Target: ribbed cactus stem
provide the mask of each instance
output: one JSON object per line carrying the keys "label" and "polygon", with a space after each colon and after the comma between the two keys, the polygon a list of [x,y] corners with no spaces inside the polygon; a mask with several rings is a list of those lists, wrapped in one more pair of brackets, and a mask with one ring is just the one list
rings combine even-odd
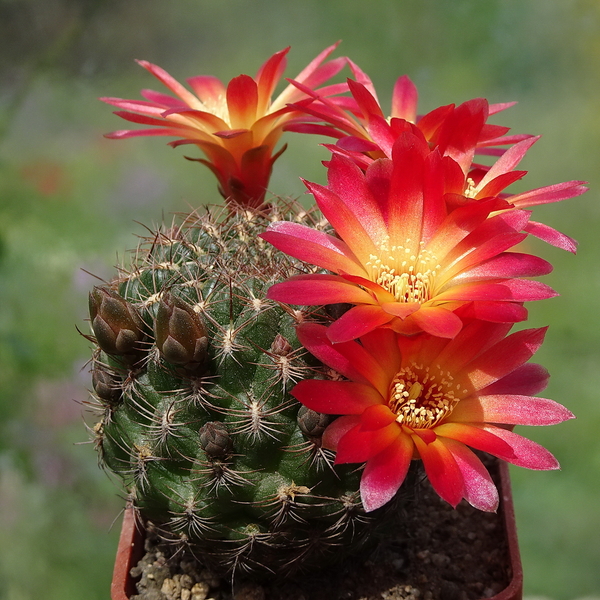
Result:
{"label": "ribbed cactus stem", "polygon": [[301,568],[315,568],[359,547],[382,519],[384,510],[366,515],[361,507],[358,491],[360,473],[350,466],[333,466],[332,453],[321,445],[321,435],[333,418],[302,407],[289,391],[301,379],[331,375],[301,347],[295,332],[296,324],[308,320],[330,321],[327,311],[294,309],[266,299],[266,291],[274,282],[303,271],[300,264],[266,244],[258,237],[272,219],[291,219],[318,227],[319,220],[299,206],[274,201],[269,210],[213,211],[187,216],[181,225],[157,232],[141,244],[131,262],[110,285],[95,288],[90,295],[90,319],[97,345],[92,363],[94,398],[101,419],[91,431],[103,465],[122,477],[125,490],[140,513],[174,549],[188,550],[217,570],[285,575]]}

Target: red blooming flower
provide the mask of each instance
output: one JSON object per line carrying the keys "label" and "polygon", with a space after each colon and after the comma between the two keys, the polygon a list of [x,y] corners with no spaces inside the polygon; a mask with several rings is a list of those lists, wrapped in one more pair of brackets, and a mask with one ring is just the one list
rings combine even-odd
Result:
{"label": "red blooming flower", "polygon": [[[386,118],[377,98],[376,91],[369,77],[356,65],[348,61],[358,81],[347,80],[353,98],[334,103],[319,97],[318,92],[309,90],[299,82],[293,83],[311,98],[293,105],[299,110],[303,110],[318,122],[308,123],[296,122],[289,125],[287,129],[300,132],[327,135],[338,139],[337,145],[326,145],[334,153],[349,157],[364,170],[372,161],[382,157],[391,158],[394,142],[412,125],[412,130],[425,138],[432,150],[436,149],[444,156],[451,157],[462,169],[462,178],[455,183],[452,201],[466,202],[499,195],[510,203],[505,208],[524,208],[578,196],[587,190],[583,181],[571,181],[544,187],[513,195],[503,192],[507,187],[524,176],[527,172],[514,170],[529,149],[539,138],[527,134],[507,135],[509,128],[487,123],[488,117],[510,107],[515,103],[489,105],[487,100],[481,98],[470,100],[458,106],[452,104],[440,107],[423,116],[417,116],[418,91],[407,75],[398,78],[393,91],[391,116]],[[526,227],[528,232],[554,245],[573,252],[577,249],[575,241],[550,227],[530,221]],[[491,166],[473,163],[476,154],[502,157]]]}
{"label": "red blooming flower", "polygon": [[316,133],[338,138],[338,147],[331,150],[354,156],[357,161],[366,164],[372,160],[386,156],[390,159],[393,142],[405,128],[405,122],[413,123],[418,127],[433,148],[437,147],[442,154],[450,156],[458,162],[466,173],[470,167],[475,154],[500,155],[505,151],[499,147],[513,144],[533,137],[527,134],[507,136],[509,128],[486,123],[488,117],[509,107],[515,103],[498,104],[490,106],[485,99],[474,99],[457,106],[453,104],[440,107],[423,116],[417,116],[418,91],[412,81],[405,75],[398,78],[393,90],[391,116],[386,117],[380,105],[374,86],[367,75],[349,60],[357,81],[349,79],[348,84],[352,97],[343,103],[333,104],[295,80],[291,82],[318,103],[307,100],[296,103],[296,107],[322,123],[302,123],[289,125],[287,129],[309,133]]}
{"label": "red blooming flower", "polygon": [[[220,80],[211,76],[197,76],[187,80],[194,94],[159,67],[145,61],[137,61],[167,87],[176,97],[144,89],[141,94],[147,100],[127,100],[115,98],[100,99],[123,110],[114,113],[130,122],[153,126],[152,129],[123,130],[110,133],[106,137],[119,139],[137,136],[153,136],[160,135],[180,138],[169,145],[194,144],[200,148],[208,159],[197,159],[210,168],[218,178],[222,195],[230,201],[245,206],[258,207],[262,204],[274,162],[284,149],[275,152],[275,147],[282,134],[284,126],[298,120],[306,120],[306,116],[287,105],[306,97],[306,93],[289,84],[276,99],[271,100],[275,88],[281,77],[286,65],[287,48],[275,54],[263,64],[255,78],[243,74],[232,79],[226,87]],[[346,63],[345,57],[324,62],[338,44],[323,51],[296,77],[306,89],[313,90],[338,73]],[[318,89],[319,96],[324,98],[348,90],[345,83]]]}
{"label": "red blooming flower", "polygon": [[494,511],[498,504],[497,490],[481,461],[467,446],[484,451],[518,466],[542,470],[559,468],[556,459],[544,448],[512,431],[512,425],[550,425],[574,418],[568,410],[554,401],[532,396],[544,389],[548,376],[542,366],[526,363],[542,343],[545,329],[530,329],[507,335],[510,325],[471,321],[453,341],[423,334],[413,337],[398,335],[388,329],[378,329],[355,341],[332,344],[326,333],[327,327],[307,322],[298,328],[299,341],[315,356],[347,379],[343,381],[325,380],[303,380],[291,392],[303,405],[322,413],[340,415],[323,433],[323,446],[336,451],[336,463],[366,463],[360,486],[363,505],[368,512],[388,503],[403,483],[411,460],[420,458],[433,487],[442,498],[454,506],[463,498],[479,510]]}
{"label": "red blooming flower", "polygon": [[542,259],[527,254],[506,252],[527,237],[523,230],[529,221],[529,212],[517,209],[506,211],[506,203],[495,196],[457,206],[447,201],[461,177],[459,165],[449,157],[443,157],[438,150],[430,151],[426,140],[412,131],[405,131],[394,144],[392,159],[384,158],[372,162],[364,173],[350,158],[334,155],[328,169],[329,187],[306,183],[321,210],[336,232],[335,236],[293,222],[274,222],[261,236],[280,250],[301,260],[333,272],[299,275],[271,287],[267,297],[281,302],[305,305],[348,303],[355,305],[327,329],[329,337],[334,342],[347,341],[383,326],[404,334],[412,334],[423,330],[433,335],[452,338],[461,330],[462,322],[454,311],[469,303],[476,318],[498,322],[517,322],[527,318],[522,302],[552,297],[556,294],[546,284],[521,278],[545,274],[551,271],[551,265]]}

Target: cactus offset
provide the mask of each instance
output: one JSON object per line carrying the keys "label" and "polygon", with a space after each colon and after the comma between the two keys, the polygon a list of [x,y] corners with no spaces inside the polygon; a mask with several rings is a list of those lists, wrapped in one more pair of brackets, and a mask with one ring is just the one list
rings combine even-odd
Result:
{"label": "cactus offset", "polygon": [[267,212],[249,211],[192,213],[180,226],[158,232],[141,244],[130,267],[106,287],[95,288],[90,295],[90,311],[97,348],[93,360],[94,397],[102,418],[93,430],[102,463],[122,477],[132,502],[165,540],[186,548],[218,570],[284,574],[323,563],[361,545],[384,511],[365,516],[358,494],[360,474],[352,467],[333,467],[331,453],[320,446],[322,432],[332,418],[302,407],[288,392],[299,378],[328,375],[295,339],[295,324],[306,319],[328,319],[323,310],[309,313],[284,307],[264,297],[269,286],[304,267],[277,251],[257,237],[273,218],[291,218],[316,225],[315,218],[296,205],[274,205]]}

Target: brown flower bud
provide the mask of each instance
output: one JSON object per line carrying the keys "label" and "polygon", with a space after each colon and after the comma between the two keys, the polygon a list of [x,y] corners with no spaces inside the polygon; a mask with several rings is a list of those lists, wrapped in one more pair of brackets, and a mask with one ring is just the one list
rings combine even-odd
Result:
{"label": "brown flower bud", "polygon": [[294,350],[289,342],[285,337],[278,333],[275,337],[272,343],[270,348],[270,352],[274,355],[279,356],[287,356]]}
{"label": "brown flower bud", "polygon": [[142,348],[140,344],[145,338],[143,321],[134,307],[115,292],[107,288],[95,287],[89,295],[89,307],[92,327],[98,344],[107,354],[119,356],[132,360],[137,357]]}
{"label": "brown flower bud", "polygon": [[233,444],[226,426],[220,422],[206,422],[199,430],[200,446],[210,458],[222,458],[232,453],[233,448]]}
{"label": "brown flower bud", "polygon": [[328,425],[332,422],[332,416],[312,410],[305,406],[301,406],[298,412],[297,421],[302,432],[310,438],[320,438]]}
{"label": "brown flower bud", "polygon": [[110,404],[114,404],[118,403],[122,395],[122,389],[121,382],[118,377],[95,361],[92,372],[92,384],[97,395],[102,400],[104,400]]}
{"label": "brown flower bud", "polygon": [[207,357],[208,337],[203,323],[200,317],[188,303],[172,294],[167,293],[161,298],[158,308],[155,323],[155,339],[157,347],[165,360],[170,363],[184,367],[189,370],[198,370],[205,364]]}

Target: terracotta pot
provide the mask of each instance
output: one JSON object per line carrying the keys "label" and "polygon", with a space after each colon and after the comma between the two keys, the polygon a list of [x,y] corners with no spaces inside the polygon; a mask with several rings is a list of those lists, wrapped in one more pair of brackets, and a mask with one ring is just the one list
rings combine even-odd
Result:
{"label": "terracotta pot", "polygon": [[[121,533],[116,558],[111,589],[111,600],[129,600],[130,596],[136,593],[135,582],[129,573],[131,568],[135,566],[144,554],[144,546],[145,532],[141,526],[136,520],[132,507],[127,507],[125,511]],[[499,467],[499,474],[500,478],[499,489],[501,499],[499,512],[503,521],[507,542],[512,575],[512,579],[506,588],[488,600],[522,600],[523,580],[523,573],[519,551],[513,502],[508,467],[506,463],[500,462]]]}

